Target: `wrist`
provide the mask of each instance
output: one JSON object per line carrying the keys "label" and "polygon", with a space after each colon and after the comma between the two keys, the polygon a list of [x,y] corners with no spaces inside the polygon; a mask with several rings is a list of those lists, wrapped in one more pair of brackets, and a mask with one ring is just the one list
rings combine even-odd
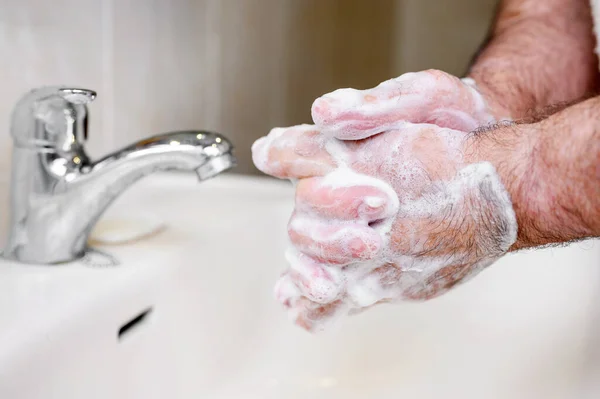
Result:
{"label": "wrist", "polygon": [[581,231],[582,221],[572,212],[566,211],[565,201],[570,200],[561,196],[561,179],[554,168],[549,167],[544,158],[545,136],[539,124],[528,124],[516,125],[512,124],[485,132],[475,132],[468,136],[465,155],[467,163],[489,162],[493,165],[502,183],[510,196],[518,226],[517,241],[511,246],[510,251],[526,248],[568,241],[585,236],[585,232]]}
{"label": "wrist", "polygon": [[467,164],[471,164],[483,162],[488,162],[494,167],[499,178],[510,197],[517,222],[518,230],[516,242],[511,246],[510,251],[531,246],[535,240],[531,237],[530,227],[531,223],[530,217],[532,213],[531,209],[537,207],[530,202],[535,196],[524,195],[524,188],[530,167],[529,162],[532,156],[534,145],[530,136],[526,134],[519,125],[508,125],[487,131],[479,131],[473,132],[467,136],[465,148],[465,158]]}

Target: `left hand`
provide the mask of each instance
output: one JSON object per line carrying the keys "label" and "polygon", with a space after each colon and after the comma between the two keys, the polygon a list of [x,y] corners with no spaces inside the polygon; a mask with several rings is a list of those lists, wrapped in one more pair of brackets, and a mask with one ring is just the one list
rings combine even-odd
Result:
{"label": "left hand", "polygon": [[427,299],[443,293],[459,282],[473,276],[506,252],[516,238],[516,222],[509,197],[490,163],[477,163],[469,158],[467,133],[430,124],[396,123],[395,129],[357,141],[343,141],[324,136],[316,126],[307,125],[272,130],[268,136],[258,140],[253,147],[253,158],[257,167],[265,173],[281,178],[298,179],[295,210],[288,228],[294,250],[287,254],[291,267],[281,278],[276,287],[276,296],[291,312],[296,323],[309,330],[321,327],[324,322],[337,314],[352,312],[380,303],[403,299]]}

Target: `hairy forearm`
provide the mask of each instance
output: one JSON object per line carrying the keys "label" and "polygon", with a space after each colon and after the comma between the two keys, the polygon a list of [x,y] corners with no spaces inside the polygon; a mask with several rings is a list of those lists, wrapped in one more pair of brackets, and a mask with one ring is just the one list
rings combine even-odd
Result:
{"label": "hairy forearm", "polygon": [[600,123],[600,97],[596,97],[567,108],[537,123],[529,124],[516,124],[473,133],[471,138],[472,161],[489,161],[494,165],[511,196],[519,227],[518,238],[512,249],[524,248],[600,236]]}
{"label": "hairy forearm", "polygon": [[541,109],[556,103],[572,102],[596,91],[598,74],[597,59],[594,53],[595,42],[589,0],[504,0],[501,4],[491,34],[490,41],[477,57],[469,73],[500,116],[509,116],[514,119],[524,118],[531,110]]}

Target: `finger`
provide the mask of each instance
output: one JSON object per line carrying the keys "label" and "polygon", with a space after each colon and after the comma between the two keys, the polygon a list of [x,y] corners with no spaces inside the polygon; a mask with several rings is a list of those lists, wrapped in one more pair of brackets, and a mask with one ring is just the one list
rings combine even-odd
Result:
{"label": "finger", "polygon": [[257,168],[267,174],[281,178],[301,178],[325,175],[336,164],[324,147],[324,138],[313,125],[301,125],[288,128],[274,128],[268,135],[257,140],[252,147],[252,153],[253,161]]}
{"label": "finger", "polygon": [[317,127],[326,135],[344,140],[362,139],[399,126],[402,122],[421,123],[431,123],[461,131],[471,131],[482,124],[493,122],[493,117],[484,112],[486,107],[481,96],[474,88],[462,83],[460,79],[437,70],[430,70],[414,73],[407,73],[397,78],[386,81],[374,88],[366,90],[340,89],[316,99],[312,107],[312,117]]}
{"label": "finger", "polygon": [[347,308],[341,300],[328,304],[324,305],[313,302],[305,298],[300,298],[290,310],[290,317],[293,319],[294,323],[310,332],[315,332],[324,330],[327,326],[338,317],[346,313],[347,313]]}
{"label": "finger", "polygon": [[301,297],[301,293],[294,281],[288,270],[288,271],[284,272],[277,281],[274,288],[274,294],[276,301],[280,303],[287,308],[291,308],[295,302]]}
{"label": "finger", "polygon": [[340,268],[333,268],[319,263],[305,255],[299,253],[291,250],[286,252],[286,259],[290,266],[287,275],[301,295],[317,303],[324,304],[333,302],[339,298],[342,293],[344,286],[344,280]]}
{"label": "finger", "polygon": [[289,271],[287,271],[279,279],[275,287],[275,296],[278,302],[282,303],[288,310],[289,315],[293,322],[308,331],[313,331],[323,329],[328,321],[339,315],[344,308],[342,299],[335,300],[329,303],[321,304],[302,296]]}
{"label": "finger", "polygon": [[381,236],[369,226],[351,222],[330,224],[321,220],[294,213],[288,226],[288,232],[291,242],[298,250],[322,263],[344,265],[358,261],[372,259],[380,253],[382,242]]}
{"label": "finger", "polygon": [[401,296],[402,292],[405,275],[399,267],[392,263],[387,263],[371,271],[361,278],[353,280],[347,287],[347,293],[348,301],[357,309],[367,308],[379,303],[388,301]]}
{"label": "finger", "polygon": [[300,180],[296,188],[296,209],[305,212],[314,214],[328,219],[349,220],[360,220],[368,223],[392,216],[396,209],[397,198],[390,198],[392,193],[376,185],[358,182],[357,183],[340,181],[326,176]]}

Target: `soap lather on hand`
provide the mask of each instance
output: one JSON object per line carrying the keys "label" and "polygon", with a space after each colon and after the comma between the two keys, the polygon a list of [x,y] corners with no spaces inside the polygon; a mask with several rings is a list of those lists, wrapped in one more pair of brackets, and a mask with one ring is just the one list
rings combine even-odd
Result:
{"label": "soap lather on hand", "polygon": [[312,109],[314,124],[274,130],[253,145],[253,158],[258,168],[269,175],[297,180],[295,209],[288,227],[292,246],[286,257],[290,266],[276,285],[276,296],[297,324],[314,332],[336,316],[360,311],[378,303],[432,298],[473,276],[508,251],[600,237],[600,107],[598,63],[599,2],[556,0],[502,0],[488,42],[479,50],[465,80],[434,70],[405,74],[368,90],[341,89],[315,100]]}
{"label": "soap lather on hand", "polygon": [[507,252],[517,237],[517,223],[510,199],[492,164],[479,159],[467,132],[481,125],[494,122],[501,116],[486,106],[486,101],[470,81],[457,79],[438,70],[403,75],[369,90],[341,89],[317,99],[311,108],[315,124],[273,129],[269,135],[258,140],[252,147],[254,163],[262,171],[278,178],[297,179],[295,209],[288,226],[289,236],[293,246],[286,255],[290,267],[281,277],[275,288],[276,299],[288,309],[295,323],[309,330],[319,330],[336,316],[356,312],[379,303],[401,300],[422,300],[437,296],[477,273]]}

